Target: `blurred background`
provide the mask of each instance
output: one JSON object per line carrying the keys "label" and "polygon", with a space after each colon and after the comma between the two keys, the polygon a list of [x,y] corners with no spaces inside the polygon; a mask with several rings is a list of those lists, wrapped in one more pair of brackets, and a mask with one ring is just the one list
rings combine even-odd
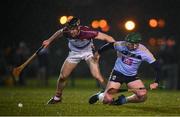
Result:
{"label": "blurred background", "polygon": [[[180,89],[179,66],[180,54],[180,47],[178,46],[180,37],[180,14],[178,13],[180,10],[180,0],[103,0],[30,0],[25,0],[19,1],[7,0],[2,4],[3,6],[1,11],[2,19],[2,32],[0,42],[0,86],[15,86],[10,73],[12,68],[21,64],[31,56],[41,45],[43,40],[47,39],[60,28],[62,28],[68,17],[75,16],[81,19],[81,24],[88,26],[94,29],[108,34],[112,36],[117,40],[123,40],[126,35],[130,32],[136,31],[141,33],[143,38],[143,44],[154,54],[156,58],[160,60],[162,67],[161,72],[162,78],[161,82],[164,87],[168,89],[173,89],[175,90]],[[68,54],[67,40],[64,38],[60,38],[48,49],[44,49],[34,61],[27,67],[24,70],[20,77],[18,85],[25,86],[29,86],[28,82],[35,80],[38,86],[44,86],[48,87],[49,83],[52,79],[57,80],[60,68]],[[101,56],[100,66],[101,72],[107,79],[113,67],[116,57],[116,53],[110,50]],[[93,79],[85,62],[81,62],[79,66],[75,70],[70,77],[71,85],[76,87],[76,79]],[[143,63],[140,68],[139,73],[142,79],[153,80],[155,75],[153,70],[147,63]],[[96,47],[98,48],[106,42],[98,41],[94,41]],[[54,81],[54,85],[56,85]]]}

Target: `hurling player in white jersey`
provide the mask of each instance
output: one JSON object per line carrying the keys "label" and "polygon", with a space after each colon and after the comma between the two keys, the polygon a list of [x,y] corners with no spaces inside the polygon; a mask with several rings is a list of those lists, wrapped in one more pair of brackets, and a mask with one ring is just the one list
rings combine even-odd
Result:
{"label": "hurling player in white jersey", "polygon": [[[119,41],[107,44],[103,46],[95,53],[95,57],[99,60],[100,54],[105,51],[109,49],[113,49],[117,51],[117,59],[111,74],[105,91],[103,92],[98,93],[90,97],[89,101],[90,105],[95,103],[99,100],[103,102],[104,104],[121,105],[127,103],[135,103],[144,102],[147,98],[147,90],[142,82],[137,75],[138,69],[142,61],[145,61],[149,63],[155,69],[156,73],[156,78],[155,80],[150,86],[151,89],[156,89],[158,86],[159,80],[160,74],[159,76],[160,67],[157,61],[152,54],[144,45],[140,44],[141,39],[141,35],[138,33],[131,33],[126,36],[125,41]],[[126,97],[123,95],[119,96],[116,100],[113,97],[114,93],[117,93],[123,83],[126,83],[128,89],[140,89],[138,90],[133,90],[133,95]]]}
{"label": "hurling player in white jersey", "polygon": [[110,43],[115,41],[112,37],[103,33],[96,31],[93,30],[86,26],[81,26],[80,23],[80,19],[79,19],[75,17],[71,19],[70,19],[63,28],[59,30],[55,33],[48,39],[44,41],[42,45],[46,48],[54,41],[58,39],[63,36],[69,41],[68,45],[70,50],[69,54],[64,63],[60,71],[59,77],[57,82],[57,86],[55,96],[54,96],[49,100],[47,104],[54,104],[62,101],[62,93],[66,83],[68,77],[78,64],[81,60],[85,60],[89,67],[92,75],[100,84],[104,89],[106,85],[106,84],[105,80],[101,74],[99,69],[99,65],[97,61],[95,61],[94,56],[92,50],[93,43],[93,39],[97,39],[108,42]]}

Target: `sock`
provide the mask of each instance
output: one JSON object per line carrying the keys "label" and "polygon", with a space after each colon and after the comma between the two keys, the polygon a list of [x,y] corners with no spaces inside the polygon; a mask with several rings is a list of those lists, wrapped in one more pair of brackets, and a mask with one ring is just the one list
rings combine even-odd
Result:
{"label": "sock", "polygon": [[133,95],[126,97],[126,102],[130,101],[135,99],[136,95],[134,93]]}
{"label": "sock", "polygon": [[119,98],[115,100],[110,104],[115,105],[121,105],[127,103],[127,100],[125,96],[123,95],[122,95],[118,97]]}
{"label": "sock", "polygon": [[126,103],[128,102],[128,97],[125,97]]}
{"label": "sock", "polygon": [[54,96],[54,100],[58,101],[59,99],[60,101],[60,97]]}
{"label": "sock", "polygon": [[104,98],[104,93],[100,93],[98,96],[99,101],[102,102],[103,102]]}

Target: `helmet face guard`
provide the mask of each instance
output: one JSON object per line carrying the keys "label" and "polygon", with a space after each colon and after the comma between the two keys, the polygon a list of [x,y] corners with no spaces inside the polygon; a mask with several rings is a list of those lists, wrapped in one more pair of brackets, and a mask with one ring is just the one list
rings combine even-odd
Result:
{"label": "helmet face guard", "polygon": [[129,34],[125,37],[125,41],[131,43],[140,43],[142,40],[140,33],[131,33]]}
{"label": "helmet face guard", "polygon": [[74,29],[80,25],[80,19],[79,19],[75,17],[73,17],[73,18],[69,20],[66,24],[66,27],[69,29]]}

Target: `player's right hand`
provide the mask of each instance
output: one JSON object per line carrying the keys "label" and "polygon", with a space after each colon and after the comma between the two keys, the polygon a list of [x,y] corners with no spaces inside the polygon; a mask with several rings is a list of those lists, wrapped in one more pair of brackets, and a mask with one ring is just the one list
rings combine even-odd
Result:
{"label": "player's right hand", "polygon": [[50,44],[50,41],[48,40],[44,40],[42,44],[44,47],[44,48],[48,48]]}

